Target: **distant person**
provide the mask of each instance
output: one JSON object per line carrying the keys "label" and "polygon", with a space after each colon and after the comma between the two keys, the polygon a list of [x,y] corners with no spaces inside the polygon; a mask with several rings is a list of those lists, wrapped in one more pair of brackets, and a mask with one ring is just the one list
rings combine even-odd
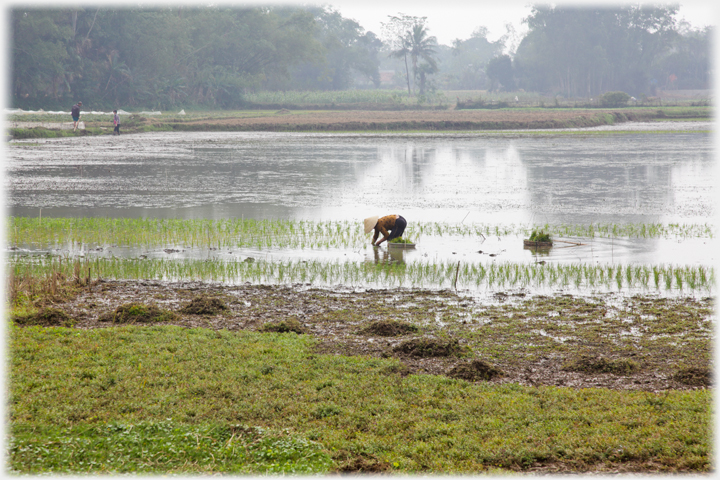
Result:
{"label": "distant person", "polygon": [[75,132],[78,126],[79,121],[80,117],[80,108],[82,107],[82,103],[80,100],[78,103],[74,105],[71,109],[71,114],[74,124],[73,132],[74,131]]}
{"label": "distant person", "polygon": [[117,110],[113,110],[114,117],[113,118],[114,128],[113,135],[117,134],[118,136],[120,133],[120,121],[119,116],[117,112]]}
{"label": "distant person", "polygon": [[[395,238],[401,237],[407,224],[406,220],[401,215],[387,215],[389,216],[380,217],[376,216],[367,218],[364,221],[365,234],[370,233],[370,231],[374,229],[375,231],[372,242],[373,246],[378,246],[384,242],[389,241]],[[382,233],[384,238],[383,238],[378,242],[376,242],[380,233]]]}

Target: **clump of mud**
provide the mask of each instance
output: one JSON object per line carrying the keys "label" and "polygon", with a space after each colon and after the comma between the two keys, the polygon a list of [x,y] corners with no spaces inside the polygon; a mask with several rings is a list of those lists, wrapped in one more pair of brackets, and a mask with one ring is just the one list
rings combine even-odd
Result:
{"label": "clump of mud", "polygon": [[179,310],[181,313],[195,315],[215,315],[229,310],[229,307],[221,300],[217,298],[202,295],[192,299],[190,303]]}
{"label": "clump of mud", "polygon": [[445,341],[435,339],[422,338],[405,341],[393,348],[394,352],[408,355],[416,357],[445,357],[460,354],[462,350],[457,339],[453,340]]}
{"label": "clump of mud", "polygon": [[357,456],[342,463],[339,467],[337,471],[341,473],[374,473],[385,472],[389,470],[390,466],[389,462],[380,460],[372,456],[370,458],[363,456]]}
{"label": "clump of mud", "polygon": [[263,332],[267,332],[286,333],[293,332],[299,334],[306,334],[306,329],[302,326],[298,320],[294,319],[289,319],[276,323],[265,323],[259,330]]}
{"label": "clump of mud", "polygon": [[61,310],[53,308],[45,308],[34,314],[26,316],[13,316],[12,319],[16,324],[26,326],[54,326],[73,327],[74,322],[68,314]]}
{"label": "clump of mud", "polygon": [[711,371],[707,368],[690,367],[678,370],[673,377],[673,379],[686,385],[695,386],[701,386],[708,387],[712,385]]}
{"label": "clump of mud", "polygon": [[102,322],[125,323],[148,323],[172,321],[177,320],[178,316],[174,313],[166,310],[163,310],[153,305],[146,305],[138,303],[130,303],[119,306],[114,312],[109,312],[100,316],[98,320]]}
{"label": "clump of mud", "polygon": [[585,355],[563,366],[563,370],[590,374],[607,373],[618,375],[628,375],[635,372],[639,369],[639,365],[635,361],[628,359],[609,360],[603,357],[594,357]]}
{"label": "clump of mud", "polygon": [[447,375],[451,377],[471,381],[488,381],[504,374],[501,370],[494,367],[481,360],[477,359],[467,363],[458,364],[449,371]]}
{"label": "clump of mud", "polygon": [[412,333],[417,333],[419,330],[417,326],[407,323],[390,320],[381,320],[379,321],[375,321],[371,323],[366,327],[360,330],[359,333],[366,334],[390,337],[391,336],[397,336]]}

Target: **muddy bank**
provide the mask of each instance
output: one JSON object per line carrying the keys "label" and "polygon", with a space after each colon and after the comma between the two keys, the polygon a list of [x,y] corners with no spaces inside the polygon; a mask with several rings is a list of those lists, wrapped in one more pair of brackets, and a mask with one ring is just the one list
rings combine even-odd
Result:
{"label": "muddy bank", "polygon": [[501,110],[388,111],[352,111],[288,112],[281,115],[276,114],[243,118],[229,118],[167,122],[154,118],[150,120],[154,125],[168,127],[180,131],[349,131],[438,130],[442,131],[465,130],[507,130],[572,128],[591,127],[633,121],[648,121],[659,118],[667,118],[667,114],[660,110],[595,111],[591,110],[549,110],[545,109],[517,111],[507,109]]}
{"label": "muddy bank", "polygon": [[[629,298],[604,295],[585,297],[567,295],[531,296],[521,292],[512,294],[497,293],[490,303],[452,292],[401,289],[357,291],[346,289],[325,290],[299,286],[221,286],[197,282],[99,281],[81,291],[73,300],[53,302],[52,308],[66,313],[74,329],[113,328],[107,314],[127,310],[127,304],[152,306],[172,313],[151,323],[234,331],[249,330],[311,335],[317,339],[318,354],[359,355],[399,359],[403,374],[438,374],[498,383],[517,383],[534,386],[551,385],[578,388],[599,387],[615,389],[652,391],[704,388],[710,385],[713,307],[711,299],[666,299],[638,296]],[[212,309],[197,309],[197,305],[213,305]],[[24,318],[22,325],[33,323]]]}
{"label": "muddy bank", "polygon": [[[371,131],[454,131],[582,128],[616,124],[630,121],[641,122],[663,119],[710,118],[710,110],[706,107],[688,107],[680,109],[669,107],[655,108],[591,109],[516,108],[485,110],[454,110],[448,109],[414,110],[290,110],[286,108],[267,111],[218,112],[200,116],[192,115],[185,117],[176,115],[160,116],[144,116],[140,114],[133,114],[122,121],[121,132],[125,134],[159,131],[257,131],[282,132]],[[85,121],[87,127],[77,132],[44,128],[8,128],[9,137],[16,139],[67,136],[108,135],[113,131],[107,120],[88,117]]]}

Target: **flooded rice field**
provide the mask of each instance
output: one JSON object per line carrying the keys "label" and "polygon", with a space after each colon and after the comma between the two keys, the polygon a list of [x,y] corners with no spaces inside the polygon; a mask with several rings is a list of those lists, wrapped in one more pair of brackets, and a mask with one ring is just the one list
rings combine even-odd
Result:
{"label": "flooded rice field", "polygon": [[164,260],[357,262],[414,264],[455,263],[482,265],[504,262],[527,264],[633,264],[708,267],[714,265],[715,168],[709,122],[662,122],[558,131],[384,134],[237,133],[227,132],[149,133],[116,137],[106,136],[12,141],[8,149],[5,184],[11,217],[72,217],[220,219],[274,219],[357,222],[370,215],[401,214],[408,220],[408,233],[413,234],[413,223],[518,226],[617,224],[705,225],[696,235],[671,234],[651,236],[557,236],[554,247],[540,251],[523,247],[523,235],[461,235],[424,233],[415,235],[417,248],[406,251],[371,247],[369,235],[363,244],[308,249],[284,246],[225,246],[218,248],[177,244],[137,246],[74,242],[48,245],[15,244],[14,256],[45,254],[98,258],[138,258]]}

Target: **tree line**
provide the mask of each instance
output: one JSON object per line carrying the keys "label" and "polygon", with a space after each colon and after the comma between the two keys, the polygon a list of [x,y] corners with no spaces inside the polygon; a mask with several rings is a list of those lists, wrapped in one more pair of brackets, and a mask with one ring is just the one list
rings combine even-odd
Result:
{"label": "tree line", "polygon": [[505,55],[507,36],[491,43],[487,38],[487,30],[480,26],[469,39],[455,41],[451,47],[438,44],[425,17],[389,16],[379,36],[329,7],[183,7],[145,8],[31,8],[15,7],[10,11],[11,33],[11,103],[20,108],[64,108],[78,100],[98,108],[118,106],[168,109],[177,106],[200,106],[214,108],[242,108],[246,92],[268,90],[336,90],[381,87],[381,70],[395,70],[396,87],[406,88],[410,95],[424,95],[428,91],[454,89],[526,90],[584,98],[612,90],[651,95],[656,88],[709,88],[711,29],[695,30],[676,21],[677,7],[572,8],[535,6],[527,20],[528,32],[515,51]]}

